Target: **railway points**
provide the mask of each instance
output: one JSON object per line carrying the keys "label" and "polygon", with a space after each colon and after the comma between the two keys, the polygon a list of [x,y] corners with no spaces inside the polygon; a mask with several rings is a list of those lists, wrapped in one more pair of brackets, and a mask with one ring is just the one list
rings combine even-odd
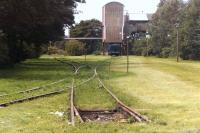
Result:
{"label": "railway points", "polygon": [[[130,119],[132,120],[131,122],[150,122],[148,119],[129,107],[127,106],[114,95],[105,85],[100,77],[101,73],[98,73],[98,67],[102,66],[103,65],[108,64],[108,62],[104,62],[100,64],[96,64],[95,66],[91,66],[90,64],[85,64],[77,62],[72,62],[60,59],[55,58],[55,60],[72,68],[71,70],[73,74],[72,79],[71,85],[66,86],[66,84],[64,81],[67,79],[62,79],[58,81],[39,87],[37,87],[23,91],[18,92],[1,96],[0,98],[2,98],[6,99],[7,96],[7,101],[0,104],[1,107],[6,107],[10,105],[25,102],[39,98],[44,97],[55,95],[66,92],[67,91],[66,87],[70,89],[70,118],[70,122],[74,127],[76,122],[75,123],[77,116],[79,120],[79,121],[83,123],[84,122],[89,122],[93,121],[100,122],[108,122],[112,121],[119,122],[130,122]],[[81,92],[86,91],[87,91],[86,85],[88,85],[93,89],[95,89],[91,91],[96,91],[100,90],[99,94],[105,93],[106,96],[101,98],[104,98],[106,102],[112,102],[112,107],[105,108],[99,107],[100,109],[81,108],[79,107],[83,107],[82,105],[78,105],[76,104],[80,104],[75,101],[80,98],[76,96],[76,93],[81,89],[85,89]],[[55,91],[45,92],[41,92],[45,90],[44,89],[57,84],[65,84],[64,88],[62,89],[52,89]],[[87,68],[87,71],[91,71],[92,75],[88,72],[89,76],[87,74],[84,76],[88,77],[81,80],[83,81],[77,82],[84,68]],[[15,98],[13,101],[11,97],[9,97],[13,95],[19,95],[19,98]],[[89,101],[92,96],[91,95],[88,99]],[[111,97],[108,100],[107,97]],[[99,89],[99,85],[101,86]],[[94,102],[96,101],[93,101],[90,103]],[[101,106],[101,104],[98,105]],[[11,98],[10,100],[8,99]]]}

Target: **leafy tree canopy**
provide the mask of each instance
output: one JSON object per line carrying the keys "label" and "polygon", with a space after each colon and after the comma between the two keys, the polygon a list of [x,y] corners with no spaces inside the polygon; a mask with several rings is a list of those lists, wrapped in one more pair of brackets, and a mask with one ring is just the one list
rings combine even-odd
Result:
{"label": "leafy tree canopy", "polygon": [[[97,37],[101,38],[102,36],[102,24],[99,20],[93,19],[91,20],[82,21],[78,24],[77,24],[71,28],[70,33],[70,37]],[[83,41],[86,45],[87,52],[90,53],[94,52],[95,51],[100,49],[100,45],[101,41],[97,40],[83,40]]]}
{"label": "leafy tree canopy", "polygon": [[177,24],[180,20],[180,14],[182,11],[184,7],[183,1],[181,0],[161,0],[157,10],[155,14],[153,15],[153,19],[150,26],[150,31],[152,35],[152,48],[153,54],[158,56],[162,56],[162,50],[169,49],[170,47],[171,51],[169,54],[174,55],[175,53],[175,45],[176,39],[175,41],[176,33],[176,22]]}
{"label": "leafy tree canopy", "polygon": [[176,51],[177,31],[179,32],[180,56],[184,59],[191,59],[200,60],[200,7],[200,1],[198,0],[190,0],[186,3],[185,3],[181,0],[160,0],[160,3],[156,12],[153,16],[153,19],[150,25],[150,31],[152,35],[152,42],[150,47],[153,54],[162,57],[164,54],[166,58],[167,56],[172,55],[172,56],[176,54]]}
{"label": "leafy tree canopy", "polygon": [[[36,51],[39,52],[41,44],[47,43],[47,42],[61,39],[64,35],[64,31],[63,27],[71,25],[74,23],[74,16],[73,16],[76,5],[76,2],[84,2],[81,0],[0,0],[0,28],[6,37],[6,41],[9,52],[8,53],[11,62],[17,62],[30,57],[24,53],[24,49],[30,48],[31,45],[34,45]],[[29,51],[34,51],[34,49]]]}
{"label": "leafy tree canopy", "polygon": [[185,59],[191,59],[200,60],[200,7],[200,1],[198,0],[191,0],[188,2],[188,6],[187,6],[184,11],[184,15],[181,32],[182,32],[181,55],[182,58]]}

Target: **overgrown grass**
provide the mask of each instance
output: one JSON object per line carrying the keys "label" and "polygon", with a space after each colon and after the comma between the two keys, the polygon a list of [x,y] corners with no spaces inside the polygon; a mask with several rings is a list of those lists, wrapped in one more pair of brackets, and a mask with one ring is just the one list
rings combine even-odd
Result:
{"label": "overgrown grass", "polygon": [[[142,57],[130,57],[130,71],[128,75],[126,72],[126,57],[114,57],[112,58],[104,56],[88,56],[86,63],[83,56],[75,57],[56,56],[63,60],[71,60],[79,62],[82,64],[88,64],[92,67],[99,65],[98,69],[99,75],[119,98],[128,105],[149,118],[153,122],[149,123],[136,123],[130,124],[110,122],[112,123],[85,123],[83,124],[77,123],[75,128],[68,124],[69,90],[66,93],[55,96],[45,98],[41,98],[33,101],[14,105],[0,109],[0,132],[7,133],[33,133],[37,132],[46,133],[52,132],[59,133],[114,133],[136,133],[140,132],[149,133],[183,132],[196,131],[200,129],[199,122],[200,124],[200,89],[200,62],[196,61],[183,61],[179,63],[176,63],[175,59],[162,59],[151,57],[146,58]],[[17,65],[13,68],[9,68],[0,70],[0,94],[8,94],[59,80],[64,78],[69,77],[65,82],[43,90],[37,93],[42,93],[67,86],[71,83],[73,74],[70,67],[54,60],[54,57],[44,56],[39,59],[29,60]],[[76,105],[81,108],[93,109],[112,108],[116,105],[115,104],[107,93],[102,89],[98,88],[98,83],[94,81],[77,88],[75,97]],[[77,84],[92,76],[93,72],[90,67],[81,68],[81,72],[77,78]],[[64,117],[60,117],[54,114],[56,111],[60,112],[64,112]],[[111,61],[111,70],[109,73],[109,63]]]}
{"label": "overgrown grass", "polygon": [[[152,121],[152,123],[143,128],[140,129],[141,132],[151,132],[155,131],[160,132],[173,132],[194,131],[198,131],[200,128],[199,124],[200,122],[199,114],[200,104],[199,100],[200,96],[200,62],[184,61],[178,63],[173,59],[162,59],[150,57],[149,58],[139,57],[132,57],[130,60],[131,64],[130,67],[130,74],[126,76],[113,78],[109,83],[116,84],[113,86],[113,91],[118,94],[119,97],[127,103],[134,108],[138,109],[143,114],[147,115]],[[120,71],[124,71],[126,70],[121,68],[117,63],[125,61],[125,56],[123,60],[116,60],[116,63],[117,64],[112,66],[112,74],[116,75]],[[153,129],[157,126],[157,130]]]}
{"label": "overgrown grass", "polygon": [[[27,60],[27,61],[20,64],[15,65],[13,68],[0,69],[0,95],[7,94],[15,92],[22,91],[26,89],[30,89],[34,87],[40,86],[63,79],[67,77],[71,77],[72,76],[71,69],[70,67],[60,63],[52,59],[48,59],[42,58],[41,59]],[[65,82],[69,82],[70,78],[69,79]]]}
{"label": "overgrown grass", "polygon": [[96,80],[98,79],[95,79],[90,82],[82,86],[75,89],[75,104],[76,104],[78,108],[82,109],[86,109],[88,110],[92,109],[96,110],[101,109],[114,109],[116,107],[115,102],[107,92],[100,86],[98,81]]}

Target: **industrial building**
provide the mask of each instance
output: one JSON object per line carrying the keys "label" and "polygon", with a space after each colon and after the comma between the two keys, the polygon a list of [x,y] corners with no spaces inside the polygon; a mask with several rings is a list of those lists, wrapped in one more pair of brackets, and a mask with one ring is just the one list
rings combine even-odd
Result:
{"label": "industrial building", "polygon": [[125,25],[126,29],[125,31],[127,35],[130,35],[138,33],[146,33],[148,32],[148,28],[149,22],[150,22],[152,18],[152,14],[138,13],[127,13],[125,16],[126,20],[125,18]]}
{"label": "industrial building", "polygon": [[123,37],[124,18],[124,5],[118,2],[111,2],[107,4],[103,7],[102,17],[103,27],[103,41],[105,44],[112,43],[122,43]]}
{"label": "industrial building", "polygon": [[129,36],[133,35],[137,33],[144,33],[148,32],[148,24],[151,19],[152,14],[148,14],[140,13],[141,14],[134,13],[136,14],[128,13],[128,11],[125,15],[124,10],[124,6],[122,3],[116,2],[110,2],[103,6],[102,13],[103,33],[103,49],[108,48],[108,45],[117,44],[121,45],[121,47],[123,47],[122,43],[123,44],[127,36]]}

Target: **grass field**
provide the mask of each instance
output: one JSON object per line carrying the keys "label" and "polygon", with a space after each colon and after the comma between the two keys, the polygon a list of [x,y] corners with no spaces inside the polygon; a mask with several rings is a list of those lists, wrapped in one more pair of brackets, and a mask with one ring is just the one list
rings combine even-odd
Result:
{"label": "grass field", "polygon": [[[196,61],[182,61],[179,63],[175,62],[175,59],[162,59],[151,57],[146,58],[134,56],[130,57],[130,71],[128,75],[126,72],[126,57],[113,57],[110,61],[110,57],[96,56],[88,56],[86,63],[95,66],[104,62],[105,65],[98,68],[101,78],[103,78],[109,88],[125,103],[147,117],[153,122],[149,123],[137,123],[129,124],[110,122],[112,123],[85,123],[83,124],[77,123],[75,128],[68,124],[69,90],[66,86],[70,85],[73,74],[70,67],[56,61],[51,57],[47,56],[43,56],[39,59],[28,60],[12,68],[0,69],[0,95],[9,94],[39,86],[67,78],[64,82],[44,89],[36,93],[37,94],[48,92],[62,88],[66,88],[66,93],[54,96],[39,99],[32,101],[14,105],[4,108],[0,108],[0,133],[74,133],[136,133],[140,132],[149,133],[177,133],[198,132],[200,128],[200,62]],[[91,86],[97,83],[95,81],[76,89],[76,104],[81,108],[114,108],[114,103],[110,97],[104,91]],[[81,75],[79,75],[77,82],[80,82],[92,75],[92,71],[88,68],[83,68]],[[69,60],[74,60],[84,64],[84,57],[70,57],[58,56],[58,58]],[[52,114],[58,111],[59,112],[64,112],[64,116],[61,117],[54,114]],[[108,62],[111,61],[111,71],[109,72]],[[17,95],[13,97],[15,98],[22,97]],[[35,96],[35,92],[30,94]],[[0,99],[1,102],[6,99]]]}

